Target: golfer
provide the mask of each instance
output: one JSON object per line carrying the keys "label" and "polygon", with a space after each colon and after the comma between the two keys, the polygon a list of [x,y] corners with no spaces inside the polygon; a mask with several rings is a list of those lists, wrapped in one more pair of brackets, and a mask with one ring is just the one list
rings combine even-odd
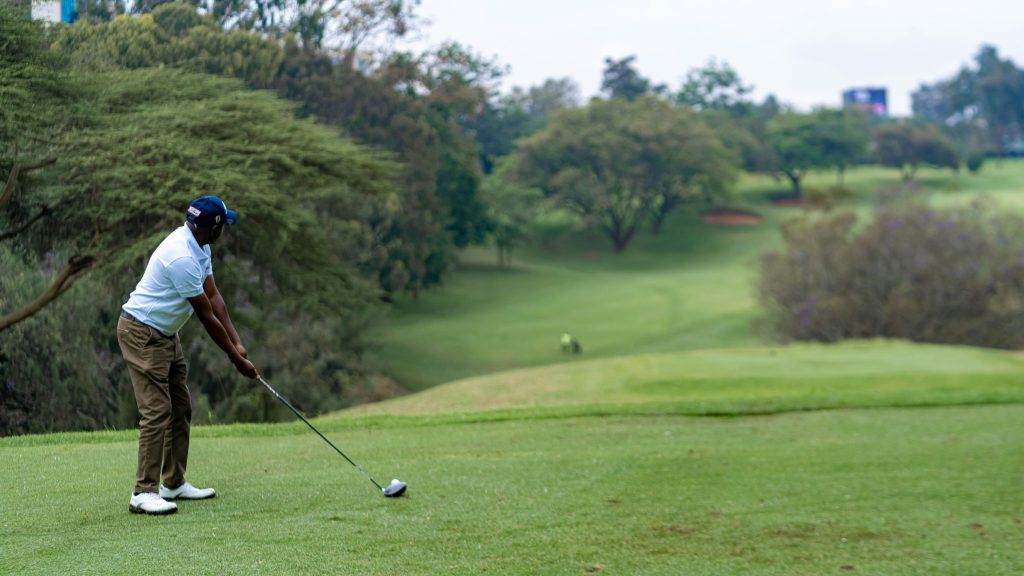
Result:
{"label": "golfer", "polygon": [[216,494],[213,488],[196,488],[186,481],[191,415],[191,401],[186,383],[187,367],[178,333],[194,311],[216,344],[226,353],[240,373],[252,379],[258,375],[229,317],[225,303],[214,281],[210,246],[220,238],[226,224],[235,224],[238,216],[217,197],[205,196],[192,201],[186,212],[186,222],[167,236],[152,254],[142,278],[124,306],[117,327],[118,340],[129,371],[140,416],[137,474],[129,508],[132,513],[167,514],[176,512],[178,506],[168,500],[213,498]]}

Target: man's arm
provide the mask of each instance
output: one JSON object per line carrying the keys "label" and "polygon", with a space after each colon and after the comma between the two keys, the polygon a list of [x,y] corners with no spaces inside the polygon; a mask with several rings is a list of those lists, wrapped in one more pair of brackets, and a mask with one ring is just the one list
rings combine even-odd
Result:
{"label": "man's arm", "polygon": [[203,290],[210,302],[214,314],[226,331],[232,343],[243,357],[247,357],[247,351],[240,341],[240,338],[229,316],[226,304],[215,283],[212,273],[205,278],[203,285]]}
{"label": "man's arm", "polygon": [[205,292],[188,299],[197,316],[213,340],[227,355],[240,373],[250,378],[256,378],[259,374],[252,364],[242,353],[233,341],[228,331],[214,312],[214,307]]}

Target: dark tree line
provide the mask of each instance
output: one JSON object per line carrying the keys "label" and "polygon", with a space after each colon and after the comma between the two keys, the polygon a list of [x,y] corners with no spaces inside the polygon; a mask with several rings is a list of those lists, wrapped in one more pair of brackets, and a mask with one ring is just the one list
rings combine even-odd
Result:
{"label": "dark tree line", "polygon": [[946,128],[961,145],[961,149],[969,152],[976,150],[1003,153],[1011,149],[1024,150],[1024,71],[1008,58],[1002,58],[995,47],[985,45],[975,55],[973,65],[965,66],[951,77],[931,84],[924,84],[911,96],[914,115]]}

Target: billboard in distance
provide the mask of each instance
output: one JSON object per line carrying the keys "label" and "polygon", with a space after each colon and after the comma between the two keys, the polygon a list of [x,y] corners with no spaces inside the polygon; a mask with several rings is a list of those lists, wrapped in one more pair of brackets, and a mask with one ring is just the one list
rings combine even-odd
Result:
{"label": "billboard in distance", "polygon": [[75,0],[44,0],[32,2],[31,14],[33,19],[55,24],[58,23],[65,23],[70,24],[75,22],[78,17]]}
{"label": "billboard in distance", "polygon": [[867,111],[879,116],[888,116],[887,97],[887,88],[853,88],[847,90],[842,93],[843,103],[844,107]]}

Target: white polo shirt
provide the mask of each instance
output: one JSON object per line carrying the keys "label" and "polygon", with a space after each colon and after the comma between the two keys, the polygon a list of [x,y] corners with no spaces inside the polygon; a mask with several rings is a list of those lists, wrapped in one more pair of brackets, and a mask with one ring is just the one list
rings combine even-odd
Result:
{"label": "white polo shirt", "polygon": [[187,299],[203,293],[203,284],[207,276],[212,275],[212,259],[209,245],[200,247],[187,225],[183,225],[167,236],[152,254],[143,276],[127,302],[122,308],[141,322],[169,336],[177,333],[194,312]]}

